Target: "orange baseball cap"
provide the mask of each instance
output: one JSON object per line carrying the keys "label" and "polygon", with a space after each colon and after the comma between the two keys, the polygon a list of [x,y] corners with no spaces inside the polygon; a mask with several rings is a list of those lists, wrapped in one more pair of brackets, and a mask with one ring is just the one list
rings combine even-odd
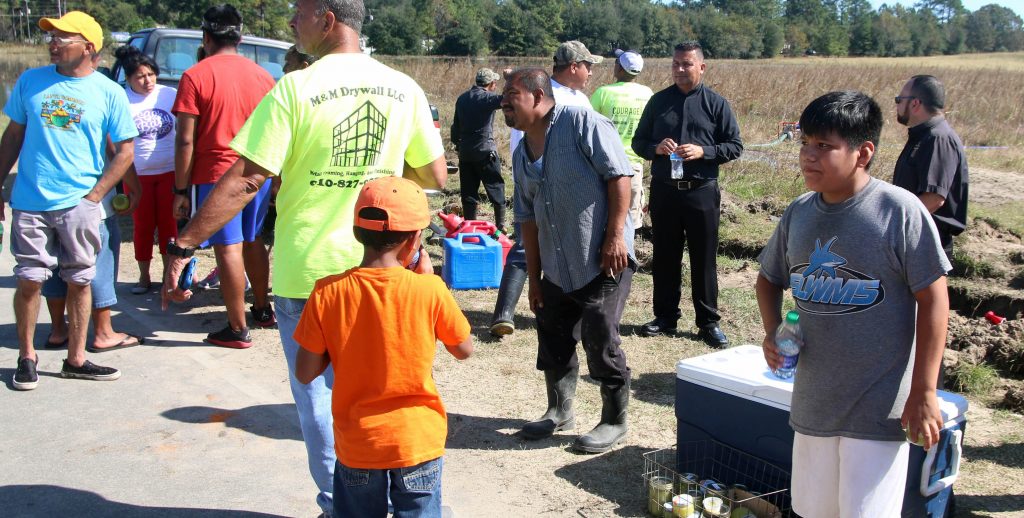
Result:
{"label": "orange baseball cap", "polygon": [[[420,187],[410,180],[394,176],[389,176],[371,180],[364,185],[356,202],[355,211],[355,225],[368,230],[379,231],[415,231],[425,229],[430,224],[430,215],[426,195]],[[386,215],[384,220],[367,219],[360,217],[360,210],[368,207],[373,207],[384,211]]]}
{"label": "orange baseball cap", "polygon": [[58,18],[41,18],[38,23],[40,29],[46,31],[59,30],[64,32],[78,34],[82,35],[84,39],[93,44],[97,53],[103,48],[103,33],[102,29],[98,23],[92,16],[80,11],[71,11]]}

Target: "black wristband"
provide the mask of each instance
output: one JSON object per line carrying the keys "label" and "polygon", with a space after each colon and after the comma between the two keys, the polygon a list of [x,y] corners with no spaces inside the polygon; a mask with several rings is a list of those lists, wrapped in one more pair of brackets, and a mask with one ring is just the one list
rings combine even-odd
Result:
{"label": "black wristband", "polygon": [[172,187],[174,194],[184,196],[188,196],[190,191],[191,190],[187,187],[183,189],[179,189]]}
{"label": "black wristband", "polygon": [[176,244],[176,243],[173,239],[169,241],[166,247],[166,254],[174,256],[184,258],[188,258],[193,256],[195,252],[196,248],[190,248],[182,247]]}

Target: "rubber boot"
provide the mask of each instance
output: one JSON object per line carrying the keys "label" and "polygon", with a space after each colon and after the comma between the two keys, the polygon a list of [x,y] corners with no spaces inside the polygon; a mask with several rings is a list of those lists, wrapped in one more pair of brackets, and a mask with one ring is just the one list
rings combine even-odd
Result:
{"label": "rubber boot", "polygon": [[627,430],[627,410],[629,399],[629,382],[616,387],[603,384],[600,389],[603,404],[601,421],[593,430],[577,438],[573,446],[575,450],[590,453],[600,453],[610,450],[626,436]]}
{"label": "rubber boot", "polygon": [[503,272],[491,325],[490,333],[495,336],[511,335],[514,331],[513,315],[527,278],[527,274],[525,270],[512,265],[506,265]]}
{"label": "rubber boot", "polygon": [[578,367],[574,367],[564,370],[544,370],[548,402],[548,409],[539,420],[526,423],[521,430],[521,437],[530,440],[544,439],[550,437],[557,431],[574,428],[575,424],[573,403],[578,376]]}

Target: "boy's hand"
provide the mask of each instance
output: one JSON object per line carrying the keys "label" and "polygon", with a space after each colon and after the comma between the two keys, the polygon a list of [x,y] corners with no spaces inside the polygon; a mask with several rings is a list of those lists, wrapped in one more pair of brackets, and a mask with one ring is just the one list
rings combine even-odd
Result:
{"label": "boy's hand", "polygon": [[410,265],[410,269],[415,273],[420,274],[434,274],[434,271],[431,260],[427,251],[421,247],[420,251],[420,255],[415,265]]}
{"label": "boy's hand", "polygon": [[916,391],[912,389],[905,406],[901,419],[901,424],[908,434],[912,441],[921,444],[926,451],[937,443],[943,424],[938,402],[936,390],[932,389]]}
{"label": "boy's hand", "polygon": [[776,370],[780,368],[782,364],[782,358],[778,351],[778,349],[773,336],[767,335],[762,342],[762,348],[766,362],[772,370]]}

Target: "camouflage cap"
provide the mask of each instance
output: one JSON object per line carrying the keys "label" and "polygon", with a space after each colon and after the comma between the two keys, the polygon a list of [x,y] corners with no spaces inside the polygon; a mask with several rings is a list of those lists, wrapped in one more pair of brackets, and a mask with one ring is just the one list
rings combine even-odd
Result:
{"label": "camouflage cap", "polygon": [[485,86],[490,84],[498,80],[501,76],[490,68],[482,68],[477,71],[475,81],[477,85],[481,86]]}
{"label": "camouflage cap", "polygon": [[592,55],[587,48],[582,42],[575,40],[560,43],[555,53],[553,59],[556,66],[566,65],[581,62],[588,62],[594,64],[602,63],[603,57]]}

